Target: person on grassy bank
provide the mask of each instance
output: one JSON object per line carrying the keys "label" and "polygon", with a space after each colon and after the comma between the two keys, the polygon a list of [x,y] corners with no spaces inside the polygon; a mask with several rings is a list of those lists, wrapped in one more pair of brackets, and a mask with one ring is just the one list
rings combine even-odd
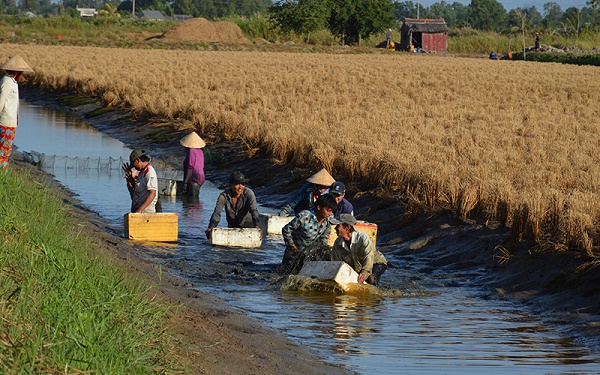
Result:
{"label": "person on grassy bank", "polygon": [[317,199],[335,182],[335,180],[326,169],[321,169],[321,170],[308,178],[306,184],[302,186],[298,192],[284,208],[279,212],[279,216],[285,216],[299,213],[305,210],[313,208]]}
{"label": "person on grassy bank", "polygon": [[331,194],[323,194],[315,201],[315,210],[305,210],[301,212],[290,222],[283,227],[282,233],[285,244],[285,249],[281,265],[279,267],[279,273],[298,273],[305,261],[314,260],[330,260],[331,254],[331,249],[328,244],[328,240],[331,230],[329,218],[337,207],[337,203],[335,197]]}
{"label": "person on grassy bank", "polygon": [[359,284],[366,282],[373,285],[379,286],[381,276],[387,269],[387,261],[383,254],[377,250],[371,239],[366,233],[355,230],[354,226],[357,222],[356,218],[349,214],[342,214],[339,219],[332,219],[331,223],[336,225],[335,229],[338,236],[334,243],[332,251],[332,260],[344,261],[354,269],[359,274],[357,280]]}
{"label": "person on grassy bank", "polygon": [[216,203],[214,211],[210,219],[208,228],[205,233],[208,238],[209,238],[213,229],[219,224],[221,217],[221,213],[224,207],[229,228],[260,228],[259,223],[259,217],[256,198],[254,192],[250,189],[246,187],[247,181],[243,173],[239,171],[234,171],[229,178],[229,188],[223,191],[219,196]]}
{"label": "person on grassy bank", "polygon": [[130,153],[130,163],[123,166],[128,189],[132,200],[131,213],[157,213],[156,206],[158,199],[158,182],[156,172],[150,163],[150,157],[146,155],[144,150],[136,149]]}
{"label": "person on grassy bank", "polygon": [[0,169],[5,172],[8,170],[8,160],[12,152],[12,147],[16,133],[16,129],[18,125],[19,94],[18,85],[18,81],[23,72],[34,72],[31,68],[20,56],[16,55],[4,63],[0,68],[6,72],[0,82]]}
{"label": "person on grassy bank", "polygon": [[183,162],[184,177],[182,191],[183,195],[189,198],[198,199],[201,186],[202,186],[205,181],[204,164],[204,154],[202,148],[207,144],[195,131],[180,140],[181,145],[186,148],[186,156]]}

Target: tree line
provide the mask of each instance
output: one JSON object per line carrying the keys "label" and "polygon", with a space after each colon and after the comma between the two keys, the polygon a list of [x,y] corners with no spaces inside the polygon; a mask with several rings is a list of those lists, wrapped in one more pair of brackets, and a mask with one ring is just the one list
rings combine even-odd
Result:
{"label": "tree line", "polygon": [[[524,27],[550,33],[559,33],[567,36],[600,30],[600,0],[590,0],[584,8],[570,7],[563,10],[558,3],[550,1],[543,5],[543,9],[539,10],[534,6],[527,8],[515,8],[508,12],[498,0],[472,0],[468,6],[458,2],[448,3],[444,0],[424,8],[413,1],[373,0],[266,0],[135,0],[135,10],[158,10],[166,15],[183,14],[215,20],[230,17],[266,17],[271,25],[284,33],[295,33],[310,41],[311,33],[320,30],[328,30],[345,44],[360,44],[361,40],[389,28],[397,29],[405,18],[444,18],[450,28],[469,27],[479,30],[502,32],[513,32]],[[115,9],[123,16],[131,15],[133,7],[132,0],[63,0],[53,4],[50,0],[0,0],[0,14],[18,14],[27,11],[48,16],[68,13],[77,17],[76,8]]]}

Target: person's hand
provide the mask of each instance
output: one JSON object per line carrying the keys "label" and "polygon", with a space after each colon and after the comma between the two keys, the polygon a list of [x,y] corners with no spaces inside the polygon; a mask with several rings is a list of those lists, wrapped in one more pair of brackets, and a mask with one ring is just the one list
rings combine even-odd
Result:
{"label": "person's hand", "polygon": [[366,277],[361,273],[362,274],[359,274],[357,278],[357,282],[360,284],[364,283],[366,281]]}
{"label": "person's hand", "polygon": [[213,228],[208,228],[205,232],[207,239],[210,239],[210,236]]}
{"label": "person's hand", "polygon": [[187,183],[184,183],[182,187],[182,194],[185,194],[183,195],[187,194],[188,190],[188,186]]}
{"label": "person's hand", "polygon": [[299,249],[295,246],[292,247],[292,251],[295,255],[296,254],[299,252]]}

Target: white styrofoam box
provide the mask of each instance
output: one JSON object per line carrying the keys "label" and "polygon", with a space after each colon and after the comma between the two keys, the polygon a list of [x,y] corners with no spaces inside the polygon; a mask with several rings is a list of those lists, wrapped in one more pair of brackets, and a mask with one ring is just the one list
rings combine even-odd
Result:
{"label": "white styrofoam box", "polygon": [[209,242],[212,245],[228,246],[233,247],[256,248],[261,246],[262,240],[262,230],[258,228],[213,228],[210,235]]}
{"label": "white styrofoam box", "polygon": [[180,181],[169,179],[158,178],[158,186],[159,194],[166,196],[176,196],[182,189],[183,185],[183,181]]}
{"label": "white styrofoam box", "polygon": [[259,224],[263,231],[263,233],[270,234],[282,234],[282,228],[287,224],[294,219],[294,216],[280,216],[276,214],[259,214]]}
{"label": "white styrofoam box", "polygon": [[342,261],[310,261],[305,263],[299,273],[298,275],[315,278],[321,280],[332,280],[345,289],[347,285],[352,283],[357,284],[358,273],[346,263]]}

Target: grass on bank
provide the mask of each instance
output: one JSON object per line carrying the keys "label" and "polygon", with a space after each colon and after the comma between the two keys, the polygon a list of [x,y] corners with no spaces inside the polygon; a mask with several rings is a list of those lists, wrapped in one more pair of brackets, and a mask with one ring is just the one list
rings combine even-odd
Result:
{"label": "grass on bank", "polygon": [[167,343],[162,321],[168,309],[149,300],[147,286],[135,280],[95,252],[93,240],[86,235],[70,215],[69,208],[50,189],[27,174],[10,171],[0,177],[0,373],[75,373],[134,374],[164,373],[170,366],[166,353]]}

